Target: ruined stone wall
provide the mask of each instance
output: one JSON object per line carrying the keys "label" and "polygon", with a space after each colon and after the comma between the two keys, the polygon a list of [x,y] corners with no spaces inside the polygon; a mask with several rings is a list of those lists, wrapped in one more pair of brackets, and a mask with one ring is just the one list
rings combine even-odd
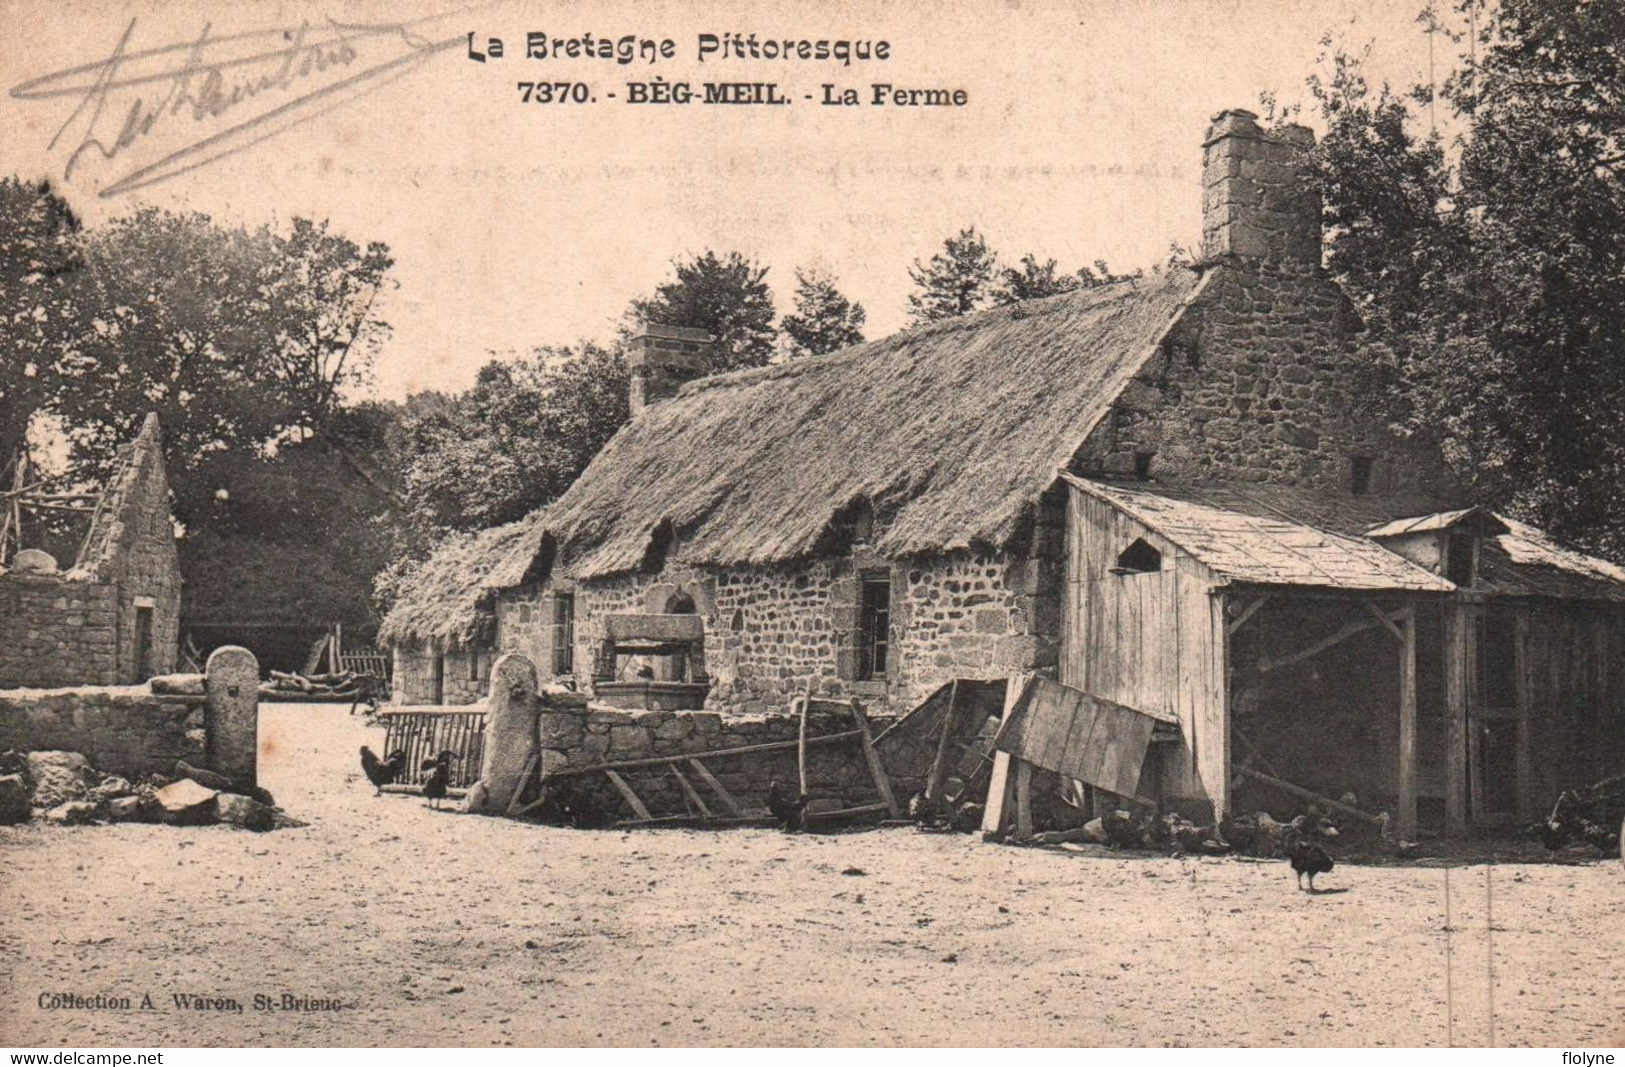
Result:
{"label": "ruined stone wall", "polygon": [[[622,576],[570,585],[575,597],[574,679],[585,690],[604,636],[602,619],[611,613],[664,613],[678,595],[690,597],[705,626],[704,664],[713,686],[704,708],[730,717],[755,716],[783,710],[812,683],[819,694],[842,698],[858,695],[875,711],[906,711],[951,678],[999,678],[1018,671],[1049,670],[1055,665],[1059,620],[1059,519],[1045,511],[1026,554],[956,552],[944,556],[890,563],[863,555],[819,559],[772,567],[697,568],[674,562],[657,574]],[[861,571],[887,570],[891,578],[891,657],[885,679],[856,680],[841,652],[849,645],[856,616]],[[497,604],[499,649],[526,655],[549,678],[552,660],[551,587],[504,591]]]}
{"label": "ruined stone wall", "polygon": [[1290,262],[1236,261],[1215,264],[1205,287],[1157,355],[1134,380],[1080,453],[1075,465],[1083,472],[1133,476],[1137,453],[1153,453],[1151,477],[1176,480],[1268,482],[1346,495],[1353,490],[1354,458],[1370,460],[1369,494],[1438,495],[1449,491],[1450,479],[1436,446],[1393,436],[1366,397],[1354,348],[1359,322],[1340,289],[1314,266]]}
{"label": "ruined stone wall", "polygon": [[[0,690],[0,748],[24,751],[58,750],[82,753],[96,769],[133,779],[150,772],[172,774],[176,760],[203,763],[204,745],[199,741],[205,708],[159,700],[146,685],[102,688],[86,687]],[[189,739],[188,726],[195,730]]]}
{"label": "ruined stone wall", "polygon": [[0,689],[25,686],[110,685],[117,681],[118,593],[112,585],[67,580],[58,575],[0,574]]}
{"label": "ruined stone wall", "polygon": [[151,610],[151,673],[160,675],[174,671],[178,650],[181,592],[181,579],[161,452],[152,444],[138,441],[134,475],[124,488],[112,575],[119,591],[120,634],[118,680],[127,683],[141,681],[136,641],[138,609],[145,607]]}

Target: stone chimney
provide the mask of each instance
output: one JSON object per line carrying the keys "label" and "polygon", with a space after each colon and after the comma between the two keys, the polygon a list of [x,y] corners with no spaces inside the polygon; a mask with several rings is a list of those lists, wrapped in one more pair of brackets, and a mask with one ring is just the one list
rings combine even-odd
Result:
{"label": "stone chimney", "polygon": [[682,384],[703,375],[713,363],[711,358],[716,342],[705,330],[646,323],[629,342],[627,357],[630,380],[629,398],[631,413],[634,418],[648,406],[675,395]]}
{"label": "stone chimney", "polygon": [[1215,117],[1204,140],[1202,259],[1208,260],[1226,256],[1273,264],[1318,267],[1321,259],[1321,203],[1310,177],[1308,153],[1314,144],[1314,134],[1306,126],[1290,125],[1266,132],[1258,126],[1256,114],[1243,110],[1226,110]]}

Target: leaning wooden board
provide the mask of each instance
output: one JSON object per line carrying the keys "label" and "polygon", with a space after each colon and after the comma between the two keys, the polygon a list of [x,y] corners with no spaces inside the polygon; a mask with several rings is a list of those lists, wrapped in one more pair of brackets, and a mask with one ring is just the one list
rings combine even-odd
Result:
{"label": "leaning wooden board", "polygon": [[1031,694],[1008,729],[1002,733],[996,748],[1033,765],[1071,777],[1118,795],[1136,796],[1145,758],[1157,720],[1151,716],[1046,679],[1034,679]]}

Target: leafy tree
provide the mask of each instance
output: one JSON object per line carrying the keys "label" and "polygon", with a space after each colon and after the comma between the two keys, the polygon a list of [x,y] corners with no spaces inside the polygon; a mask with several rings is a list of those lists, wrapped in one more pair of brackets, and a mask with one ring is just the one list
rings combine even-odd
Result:
{"label": "leafy tree", "polygon": [[924,263],[916,259],[908,273],[918,290],[908,296],[911,321],[916,324],[967,314],[986,306],[993,296],[996,256],[973,225],[944,240],[943,250]]}
{"label": "leafy tree", "polygon": [[623,334],[642,321],[707,330],[721,342],[718,363],[711,372],[766,365],[772,357],[776,340],[774,299],[766,278],[769,269],[735,251],[722,257],[709,250],[691,259],[673,261],[674,279],[658,285],[653,296],[632,300]]}
{"label": "leafy tree", "polygon": [[826,271],[816,268],[796,271],[795,312],[783,318],[783,329],[789,339],[792,356],[825,354],[858,344],[864,340],[865,310],[861,304],[850,301],[836,286],[834,277]]}
{"label": "leafy tree", "polygon": [[1084,285],[1085,279],[1079,275],[1068,275],[1059,272],[1056,260],[1050,259],[1041,263],[1033,253],[1022,256],[1019,267],[1000,267],[998,283],[992,297],[994,304],[1003,305],[1051,296],[1076,290]]}
{"label": "leafy tree", "polygon": [[66,203],[52,192],[48,183],[29,183],[12,177],[0,179],[0,483],[10,486],[5,469],[23,445],[33,416],[48,407],[57,390],[60,365],[84,328],[79,289],[80,262],[74,242],[81,225]]}
{"label": "leafy tree", "polygon": [[359,246],[307,220],[295,220],[290,233],[222,229],[200,213],[180,214],[148,208],[86,234],[82,300],[97,311],[71,357],[65,359],[52,408],[68,426],[77,469],[101,472],[151,409],[163,420],[172,482],[184,479],[210,452],[228,449],[254,450],[317,433],[341,406],[346,390],[366,382],[376,346],[388,329],[373,313],[373,298],[388,281],[389,257],[383,245]]}
{"label": "leafy tree", "polygon": [[516,520],[562,493],[628,417],[626,366],[620,352],[584,342],[574,347],[539,347],[525,360],[489,362],[479,373],[473,387],[454,398],[432,393],[411,398],[402,417],[404,518],[416,527],[411,541],[424,550],[448,530],[474,530]]}
{"label": "leafy tree", "polygon": [[[1619,355],[1625,338],[1625,107],[1625,72],[1617,53],[1625,34],[1625,7],[1582,0],[1505,0],[1493,9],[1465,0],[1456,10],[1477,20],[1476,59],[1450,74],[1436,102],[1428,86],[1401,93],[1365,82],[1359,56],[1336,50],[1311,86],[1328,130],[1317,151],[1329,234],[1328,265],[1364,314],[1374,340],[1366,367],[1400,427],[1440,435],[1451,463],[1480,496],[1599,551],[1625,558],[1625,436],[1618,431],[1625,390]],[[1442,102],[1452,141],[1425,132],[1420,106]]]}

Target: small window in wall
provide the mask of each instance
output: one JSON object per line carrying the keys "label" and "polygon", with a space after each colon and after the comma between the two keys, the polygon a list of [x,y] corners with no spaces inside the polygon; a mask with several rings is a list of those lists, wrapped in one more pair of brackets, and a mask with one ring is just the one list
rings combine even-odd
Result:
{"label": "small window in wall", "polygon": [[554,675],[573,674],[574,620],[574,594],[561,592],[553,594],[553,613],[551,629],[552,671]]}
{"label": "small window in wall", "polygon": [[1467,588],[1475,584],[1476,572],[1477,539],[1472,533],[1451,533],[1447,541],[1446,576],[1448,580],[1460,587]]}
{"label": "small window in wall", "polygon": [[860,611],[858,680],[883,678],[887,675],[889,659],[890,587],[889,575],[884,573],[863,576]]}
{"label": "small window in wall", "polygon": [[1371,489],[1374,462],[1371,457],[1357,456],[1351,458],[1351,478],[1350,487],[1353,495],[1367,495]]}
{"label": "small window in wall", "polygon": [[1126,574],[1153,572],[1161,570],[1162,556],[1160,551],[1142,539],[1137,539],[1118,556],[1115,566],[1111,568],[1112,573],[1121,575]]}
{"label": "small window in wall", "polygon": [[1153,462],[1155,453],[1150,452],[1136,452],[1134,472],[1137,481],[1149,481],[1151,478]]}
{"label": "small window in wall", "polygon": [[482,680],[483,654],[477,651],[471,651],[468,655],[468,677],[471,682],[478,682]]}

